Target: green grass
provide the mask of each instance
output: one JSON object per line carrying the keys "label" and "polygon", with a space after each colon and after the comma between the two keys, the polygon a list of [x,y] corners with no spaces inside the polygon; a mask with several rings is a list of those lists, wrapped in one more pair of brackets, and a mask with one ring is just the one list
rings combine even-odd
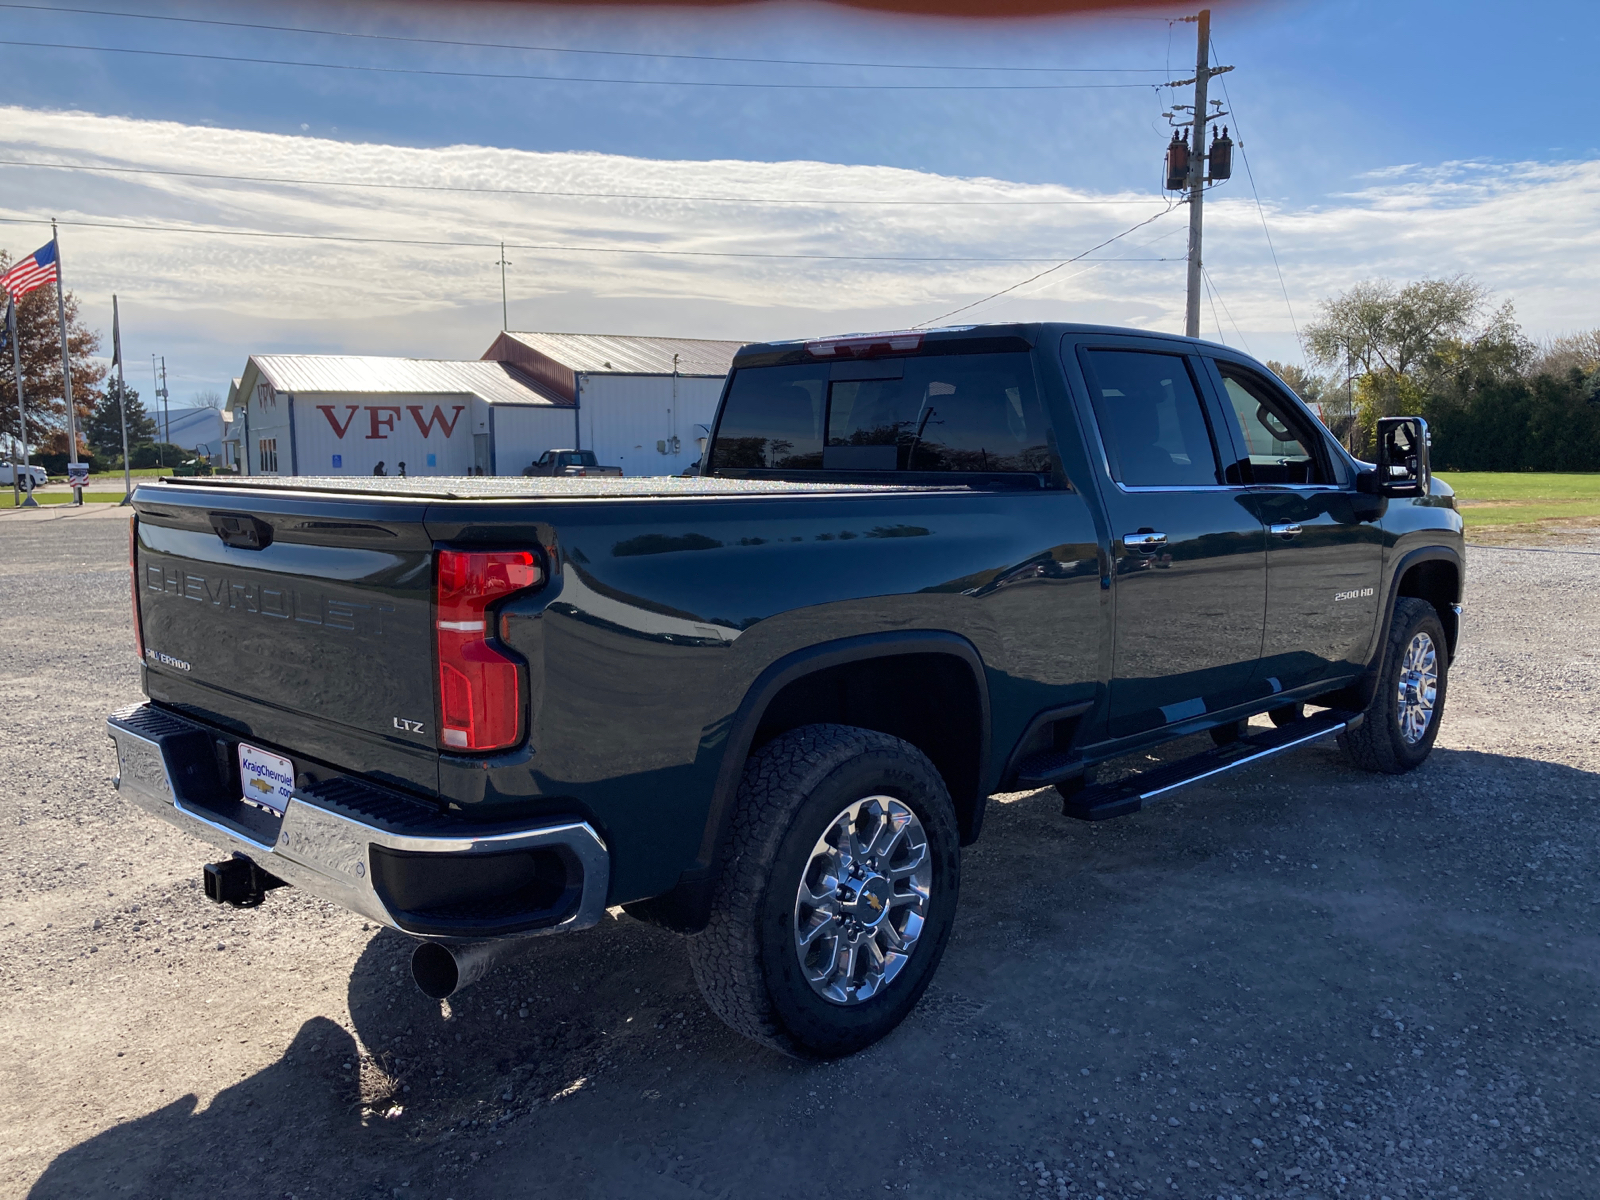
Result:
{"label": "green grass", "polygon": [[[34,498],[40,506],[71,504],[73,500],[72,492],[68,491],[60,493],[35,493]],[[85,503],[119,503],[123,498],[123,493],[120,489],[114,492],[91,492],[85,489],[84,498]],[[0,508],[15,508],[13,491],[8,487],[0,491]]]}
{"label": "green grass", "polygon": [[1523,473],[1448,472],[1438,475],[1455,490],[1465,524],[1469,527],[1516,526],[1537,529],[1545,522],[1600,517],[1600,473]]}
{"label": "green grass", "polygon": [[1460,499],[1507,502],[1600,501],[1600,473],[1541,473],[1447,472],[1439,474],[1456,492]]}

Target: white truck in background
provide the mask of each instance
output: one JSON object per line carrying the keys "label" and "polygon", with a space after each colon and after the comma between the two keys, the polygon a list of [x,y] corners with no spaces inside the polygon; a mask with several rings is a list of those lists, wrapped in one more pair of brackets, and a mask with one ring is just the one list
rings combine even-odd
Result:
{"label": "white truck in background", "polygon": [[44,468],[38,466],[17,464],[4,460],[0,460],[0,485],[10,487],[19,483],[27,492],[48,483],[48,475]]}

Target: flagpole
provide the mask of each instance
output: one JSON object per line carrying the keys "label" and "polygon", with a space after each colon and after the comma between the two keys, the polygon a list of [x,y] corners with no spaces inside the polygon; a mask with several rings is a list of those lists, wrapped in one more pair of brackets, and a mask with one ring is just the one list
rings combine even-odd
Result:
{"label": "flagpole", "polygon": [[[14,352],[14,370],[17,377],[17,385],[19,405],[19,425],[23,433],[24,451],[26,430],[25,419],[22,408],[22,390],[20,372],[20,358],[16,351],[15,342],[16,338],[14,314],[16,302],[8,297],[8,305],[6,317],[7,335],[12,344]],[[14,508],[21,508],[21,472],[17,466],[13,454],[12,465],[14,496]]]}
{"label": "flagpole", "polygon": [[126,417],[126,391],[123,370],[123,358],[120,339],[120,326],[117,296],[113,294],[113,337],[114,359],[117,370],[117,378],[123,454],[124,463],[125,495],[121,503],[125,505],[131,502],[131,476]]}
{"label": "flagpole", "polygon": [[[30,466],[26,427],[24,392],[18,331],[16,299],[12,297],[7,312],[8,331],[13,350],[14,370],[18,400],[19,422],[22,438],[22,453],[24,466]],[[37,501],[33,498],[31,490],[20,505],[26,507],[37,507]],[[18,477],[13,463],[14,480]]]}
{"label": "flagpole", "polygon": [[[64,307],[64,289],[61,258],[56,223],[52,218],[52,244],[54,248],[63,375],[63,387],[69,424],[69,478],[71,474],[71,466],[79,465],[77,431],[70,374],[70,357]],[[76,495],[75,504],[82,505],[82,487],[73,489]]]}

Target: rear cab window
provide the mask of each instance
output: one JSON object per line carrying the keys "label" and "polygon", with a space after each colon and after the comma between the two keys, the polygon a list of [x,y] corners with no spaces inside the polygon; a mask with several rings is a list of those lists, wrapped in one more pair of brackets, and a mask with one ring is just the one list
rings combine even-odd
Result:
{"label": "rear cab window", "polygon": [[1223,483],[1214,437],[1200,394],[1184,355],[1121,349],[1087,349],[1081,352],[1093,407],[1112,477],[1126,488],[1178,488],[1216,486]]}
{"label": "rear cab window", "polygon": [[1053,470],[1051,436],[1029,352],[1003,352],[853,360],[830,363],[746,367],[735,370],[711,450],[710,469],[715,474],[820,472],[885,475],[1050,476]]}

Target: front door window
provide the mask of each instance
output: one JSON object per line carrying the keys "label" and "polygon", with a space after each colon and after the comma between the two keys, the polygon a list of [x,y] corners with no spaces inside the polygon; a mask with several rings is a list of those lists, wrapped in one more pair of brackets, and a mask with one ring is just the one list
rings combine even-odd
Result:
{"label": "front door window", "polygon": [[1218,362],[1226,397],[1237,419],[1245,442],[1250,474],[1249,482],[1273,485],[1318,485],[1330,482],[1316,447],[1316,434],[1305,427],[1304,417],[1264,380],[1229,364]]}
{"label": "front door window", "polygon": [[1227,404],[1238,424],[1233,437],[1242,439],[1250,502],[1268,531],[1268,602],[1259,679],[1275,692],[1362,670],[1370,651],[1380,604],[1379,585],[1383,548],[1383,528],[1370,507],[1333,473],[1333,459],[1326,434],[1306,410],[1273,381],[1241,365],[1214,359]]}

